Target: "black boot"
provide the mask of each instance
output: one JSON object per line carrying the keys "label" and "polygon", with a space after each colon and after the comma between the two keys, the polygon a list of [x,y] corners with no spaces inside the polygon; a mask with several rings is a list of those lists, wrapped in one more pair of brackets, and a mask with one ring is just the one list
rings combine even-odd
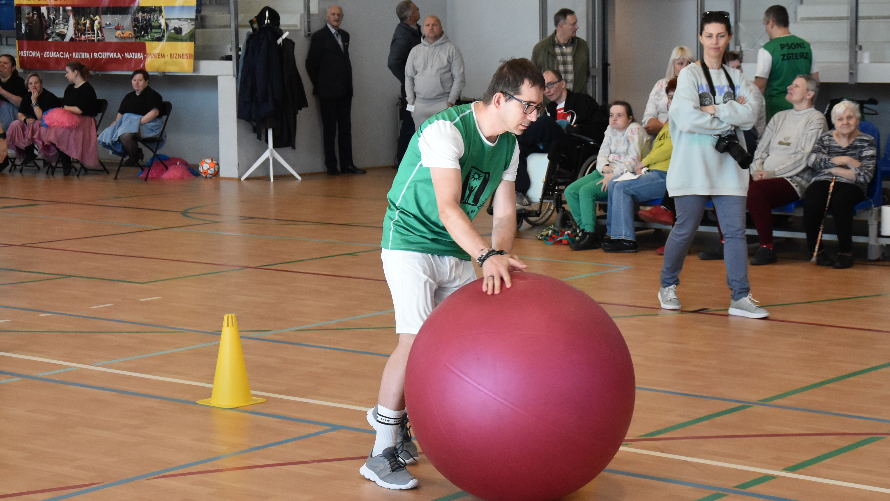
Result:
{"label": "black boot", "polygon": [[569,245],[571,250],[586,250],[597,249],[601,246],[599,238],[595,232],[582,231],[577,239]]}

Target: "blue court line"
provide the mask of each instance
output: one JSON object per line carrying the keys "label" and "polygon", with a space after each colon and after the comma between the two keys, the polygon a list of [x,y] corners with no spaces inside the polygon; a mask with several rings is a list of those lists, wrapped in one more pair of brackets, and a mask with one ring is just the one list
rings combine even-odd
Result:
{"label": "blue court line", "polygon": [[661,482],[709,490],[712,490],[724,493],[776,501],[797,501],[792,499],[756,493],[738,489],[718,487],[704,484],[642,474],[611,469],[606,468],[603,472],[636,478]]}
{"label": "blue court line", "polygon": [[695,398],[726,402],[761,407],[765,407],[804,412],[825,415],[884,423],[890,423],[890,419],[879,418],[818,410],[752,401],[742,400],[680,392],[641,387],[637,387],[637,391],[643,391]]}
{"label": "blue court line", "polygon": [[523,257],[520,259],[531,261],[541,261],[576,264],[582,264],[594,266],[603,266],[613,268],[613,269],[606,270],[559,279],[562,281],[566,281],[589,277],[602,274],[632,269],[633,266],[617,265],[602,263],[595,263],[579,261],[561,260],[558,259],[542,258]]}
{"label": "blue court line", "polygon": [[117,389],[113,388],[48,378],[0,370],[0,374],[16,377],[22,379],[32,380],[59,384],[81,388],[151,399],[200,407],[206,409],[212,409],[242,413],[251,415],[276,419],[329,428],[333,430],[340,430],[357,432],[374,435],[375,431],[329,423],[309,420],[282,415],[255,411],[240,408],[226,409],[202,405],[194,401]]}
{"label": "blue court line", "polygon": [[261,450],[332,432],[337,430],[332,428],[312,433],[291,438],[217,456],[200,460],[185,464],[164,469],[92,487],[69,493],[64,495],[46,499],[45,501],[57,501],[113,487],[140,480],[207,463],[231,457]]}
{"label": "blue court line", "polygon": [[[271,239],[278,239],[292,241],[327,243],[349,245],[367,246],[380,248],[380,244],[376,243],[371,244],[363,243],[325,240],[316,239],[262,235],[247,234],[231,232],[223,232],[203,230],[196,230],[180,228],[172,228],[171,231],[177,231],[203,233],[220,235],[249,237]],[[316,223],[297,223],[300,224],[318,224]]]}
{"label": "blue court line", "polygon": [[249,335],[250,338],[257,338],[257,337],[305,329],[342,322],[371,317],[394,312],[392,309],[383,311],[341,319],[327,321],[311,324],[289,328],[272,331],[268,331]]}

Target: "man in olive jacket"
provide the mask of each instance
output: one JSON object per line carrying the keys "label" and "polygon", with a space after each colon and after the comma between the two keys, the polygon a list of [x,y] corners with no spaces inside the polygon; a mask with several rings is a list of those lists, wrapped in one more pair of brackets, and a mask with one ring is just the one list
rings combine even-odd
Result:
{"label": "man in olive jacket", "polygon": [[556,28],[553,34],[539,42],[533,49],[531,60],[542,73],[548,70],[558,70],[564,77],[567,86],[572,92],[588,94],[587,85],[589,76],[590,60],[589,46],[587,42],[575,35],[578,29],[577,17],[572,10],[564,8],[558,11],[554,16],[554,24]]}

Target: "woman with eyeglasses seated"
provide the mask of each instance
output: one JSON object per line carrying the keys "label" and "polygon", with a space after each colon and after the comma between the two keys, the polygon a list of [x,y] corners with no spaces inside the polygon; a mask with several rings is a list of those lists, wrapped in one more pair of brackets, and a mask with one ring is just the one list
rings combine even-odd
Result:
{"label": "woman with eyeglasses seated", "polygon": [[99,166],[95,117],[98,113],[99,104],[95,91],[88,81],[91,75],[88,67],[77,60],[67,63],[65,77],[71,82],[65,89],[61,109],[68,114],[53,112],[49,118],[43,118],[49,127],[39,129],[36,139],[45,143],[52,143],[60,151],[59,155],[64,174],[69,175],[73,167],[72,158],[76,158],[86,166]]}
{"label": "woman with eyeglasses seated", "polygon": [[747,273],[747,244],[745,231],[746,197],[750,178],[748,170],[742,168],[730,151],[721,152],[716,149],[718,138],[724,143],[737,142],[736,149],[743,149],[745,144],[741,129],[753,127],[762,98],[754,85],[743,76],[741,72],[724,64],[724,54],[732,38],[732,26],[728,13],[721,11],[708,11],[701,17],[699,38],[703,51],[703,59],[680,71],[676,92],[669,111],[671,136],[673,148],[666,180],[667,190],[674,199],[677,219],[666,243],[658,296],[661,308],[678,311],[682,306],[676,292],[684,262],[701,221],[708,199],[712,200],[723,230],[726,277],[732,295],[728,314],[752,318],[766,318],[770,313],[756,303],[751,294]]}
{"label": "woman with eyeglasses seated", "polygon": [[648,137],[641,125],[633,121],[633,113],[629,103],[622,101],[615,101],[610,106],[609,123],[597,157],[596,170],[570,184],[564,193],[571,212],[581,231],[577,240],[569,246],[574,250],[584,250],[600,248],[600,241],[595,232],[596,226],[596,202],[607,200],[611,180],[627,172],[632,172],[634,168],[647,153],[649,148]]}
{"label": "woman with eyeglasses seated", "polygon": [[852,228],[856,205],[866,200],[868,186],[875,174],[876,158],[876,145],[873,137],[859,131],[861,113],[857,104],[850,101],[841,101],[832,108],[831,115],[835,128],[823,134],[817,139],[810,156],[810,168],[815,172],[804,196],[804,225],[810,257],[814,254],[821,224],[826,213],[826,204],[831,210],[834,220],[838,243],[838,253],[836,259],[831,258],[824,249],[824,239],[820,244],[820,251],[814,256],[818,266],[832,266],[838,269],[853,267],[852,244]]}
{"label": "woman with eyeglasses seated", "polygon": [[159,115],[163,100],[161,95],[149,86],[149,73],[142,68],[131,72],[131,83],[134,91],[127,94],[122,100],[115,121],[99,135],[99,143],[114,154],[118,156],[126,156],[127,160],[123,165],[138,166],[143,158],[143,153],[139,146],[138,139],[145,137],[153,137],[158,135],[163,127],[163,120]]}
{"label": "woman with eyeglasses seated", "polygon": [[[8,130],[8,136],[9,144],[15,148],[17,159],[20,159],[22,164],[31,163],[36,157],[38,152],[35,146],[35,139],[38,135],[39,129],[43,127],[42,120],[44,112],[62,105],[62,101],[51,92],[43,88],[41,77],[36,73],[30,73],[27,78],[27,86],[30,93],[29,98],[24,98],[19,106],[17,120],[11,124]],[[41,155],[45,161],[54,162],[58,156],[56,148],[50,144],[39,143]]]}

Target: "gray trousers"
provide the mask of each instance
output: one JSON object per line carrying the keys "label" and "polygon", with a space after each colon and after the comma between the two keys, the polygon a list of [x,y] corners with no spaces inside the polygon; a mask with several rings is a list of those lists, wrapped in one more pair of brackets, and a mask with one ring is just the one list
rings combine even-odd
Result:
{"label": "gray trousers", "polygon": [[700,224],[708,198],[712,199],[724,236],[724,262],[728,285],[733,300],[745,298],[751,290],[747,275],[748,258],[745,232],[746,196],[725,196],[688,195],[675,197],[677,220],[671,231],[665,247],[664,261],[660,278],[662,288],[680,284],[679,275],[695,234]]}

